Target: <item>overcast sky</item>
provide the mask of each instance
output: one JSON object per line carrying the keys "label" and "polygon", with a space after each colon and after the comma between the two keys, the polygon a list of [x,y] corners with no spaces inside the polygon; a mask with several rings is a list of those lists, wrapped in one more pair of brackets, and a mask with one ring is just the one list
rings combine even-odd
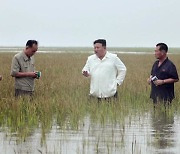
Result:
{"label": "overcast sky", "polygon": [[173,47],[180,47],[180,0],[33,0],[29,1],[25,0],[0,0],[0,46],[24,46],[24,45],[28,39],[37,39],[41,46],[92,46],[92,42],[96,39],[101,38],[106,38],[108,46],[123,47],[152,47],[159,42],[164,42]]}

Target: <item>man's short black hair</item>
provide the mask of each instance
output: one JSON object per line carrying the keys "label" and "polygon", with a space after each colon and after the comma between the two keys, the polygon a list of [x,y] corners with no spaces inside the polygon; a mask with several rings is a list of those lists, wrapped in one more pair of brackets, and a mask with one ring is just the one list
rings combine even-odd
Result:
{"label": "man's short black hair", "polygon": [[38,45],[38,42],[35,40],[28,40],[26,44],[26,47],[32,47],[34,45],[32,44]]}
{"label": "man's short black hair", "polygon": [[98,39],[94,41],[94,44],[98,43],[102,44],[102,46],[106,47],[106,40],[104,39]]}
{"label": "man's short black hair", "polygon": [[168,50],[168,46],[164,43],[159,43],[155,46],[157,47],[157,46],[161,47],[158,49],[161,51],[164,50],[167,54]]}

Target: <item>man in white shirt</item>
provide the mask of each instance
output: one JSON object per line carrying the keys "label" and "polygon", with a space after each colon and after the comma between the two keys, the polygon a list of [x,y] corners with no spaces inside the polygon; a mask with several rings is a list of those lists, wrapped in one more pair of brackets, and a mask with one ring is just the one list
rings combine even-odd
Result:
{"label": "man in white shirt", "polygon": [[116,54],[109,53],[106,49],[106,40],[103,39],[99,39],[94,41],[94,50],[95,54],[89,56],[87,61],[82,71],[83,75],[86,77],[91,77],[90,90],[90,95],[99,98],[109,98],[117,95],[117,85],[121,85],[125,77],[126,73],[126,68],[122,61],[118,58]]}

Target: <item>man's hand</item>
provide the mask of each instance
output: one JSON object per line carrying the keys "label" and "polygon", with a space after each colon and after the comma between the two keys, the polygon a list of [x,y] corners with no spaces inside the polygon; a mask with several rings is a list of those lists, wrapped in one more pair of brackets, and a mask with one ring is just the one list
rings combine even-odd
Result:
{"label": "man's hand", "polygon": [[83,71],[83,75],[86,77],[90,76],[89,75],[88,71]]}
{"label": "man's hand", "polygon": [[161,80],[157,79],[159,80],[153,81],[156,86],[158,86],[164,84],[164,80]]}
{"label": "man's hand", "polygon": [[37,73],[35,72],[27,72],[27,75],[28,77],[37,78]]}
{"label": "man's hand", "polygon": [[0,74],[0,82],[2,80],[2,76]]}
{"label": "man's hand", "polygon": [[150,86],[152,79],[152,75],[150,75],[150,76],[147,80],[147,82]]}
{"label": "man's hand", "polygon": [[150,85],[151,83],[151,77],[147,79],[147,83]]}

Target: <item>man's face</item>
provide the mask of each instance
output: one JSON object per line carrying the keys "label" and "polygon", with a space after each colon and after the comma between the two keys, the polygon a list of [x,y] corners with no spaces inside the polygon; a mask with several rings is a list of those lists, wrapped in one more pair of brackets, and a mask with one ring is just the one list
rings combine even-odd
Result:
{"label": "man's face", "polygon": [[38,49],[38,45],[34,44],[33,45],[32,47],[27,47],[27,53],[29,57],[33,56],[35,54]]}
{"label": "man's face", "polygon": [[164,58],[164,57],[166,53],[165,52],[160,50],[160,46],[156,46],[155,51],[155,57],[158,59]]}
{"label": "man's face", "polygon": [[104,56],[106,52],[106,47],[102,46],[102,44],[101,43],[97,43],[95,44],[94,45],[94,51],[96,55],[100,58],[100,57],[104,57]]}

